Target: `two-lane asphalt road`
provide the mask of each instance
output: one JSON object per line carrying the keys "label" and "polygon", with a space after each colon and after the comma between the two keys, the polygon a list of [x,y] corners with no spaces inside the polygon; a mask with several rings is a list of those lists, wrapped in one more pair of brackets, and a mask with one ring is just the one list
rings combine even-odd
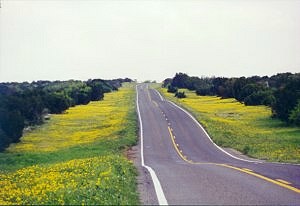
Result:
{"label": "two-lane asphalt road", "polygon": [[164,204],[198,204],[219,205],[221,204],[240,205],[244,204],[249,205],[279,205],[300,205],[300,166],[287,164],[263,163],[253,160],[245,160],[227,153],[212,142],[207,134],[195,120],[187,113],[176,105],[162,98],[160,94],[155,90],[149,88],[147,84],[141,84],[137,86],[137,106],[139,115],[141,135],[141,154],[142,164],[151,174],[155,188],[158,201],[157,203]]}

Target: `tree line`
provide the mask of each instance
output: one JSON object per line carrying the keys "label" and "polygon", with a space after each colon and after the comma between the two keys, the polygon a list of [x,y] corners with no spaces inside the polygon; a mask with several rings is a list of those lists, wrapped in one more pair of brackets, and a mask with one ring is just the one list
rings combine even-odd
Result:
{"label": "tree line", "polygon": [[272,111],[272,116],[280,119],[290,124],[294,124],[300,126],[300,73],[279,73],[270,77],[266,76],[261,77],[259,76],[233,78],[219,77],[191,77],[184,73],[176,73],[175,77],[166,79],[163,82],[163,87],[167,87],[169,92],[174,93],[178,98],[178,88],[184,88],[195,91],[197,95],[215,95],[224,98],[234,98],[240,102],[244,103],[246,105],[265,105],[271,107]]}
{"label": "tree line", "polygon": [[0,83],[0,151],[5,149],[9,144],[18,142],[23,133],[24,128],[31,126],[42,124],[49,114],[58,114],[63,112],[67,109],[76,105],[87,104],[91,101],[96,101],[104,99],[104,94],[118,89],[122,84],[124,82],[131,82],[131,79],[126,78],[124,79],[105,80],[99,79],[91,79],[87,81],[70,80],[68,81],[37,81],[30,83],[27,82],[19,83],[12,82],[8,83]]}

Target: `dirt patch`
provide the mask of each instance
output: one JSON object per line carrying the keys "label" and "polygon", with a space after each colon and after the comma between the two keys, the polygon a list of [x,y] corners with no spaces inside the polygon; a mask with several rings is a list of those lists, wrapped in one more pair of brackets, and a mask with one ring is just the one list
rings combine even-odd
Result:
{"label": "dirt patch", "polygon": [[138,145],[132,147],[125,150],[124,153],[127,158],[132,161],[137,169],[138,173],[137,180],[140,203],[143,205],[158,205],[158,201],[156,195],[153,183],[151,177],[149,173],[141,164],[140,143],[139,141]]}
{"label": "dirt patch", "polygon": [[138,161],[137,160],[138,150],[137,146],[132,146],[134,147],[128,148],[128,149],[124,151],[124,154],[127,158],[128,159],[134,162]]}

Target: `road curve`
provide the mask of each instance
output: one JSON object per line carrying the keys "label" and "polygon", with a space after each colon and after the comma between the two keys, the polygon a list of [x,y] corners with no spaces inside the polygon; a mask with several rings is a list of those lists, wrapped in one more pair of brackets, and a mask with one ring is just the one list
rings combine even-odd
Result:
{"label": "road curve", "polygon": [[156,202],[163,204],[185,204],[225,205],[300,205],[300,165],[269,163],[262,163],[258,161],[248,161],[232,156],[216,146],[210,139],[207,134],[192,117],[176,105],[163,99],[157,91],[149,88],[147,84],[139,84],[137,87],[137,103],[139,116],[142,129],[141,135],[142,141],[142,156],[143,166],[151,168],[157,177],[154,181],[156,186],[158,181],[161,190],[159,196],[163,195],[165,202]]}

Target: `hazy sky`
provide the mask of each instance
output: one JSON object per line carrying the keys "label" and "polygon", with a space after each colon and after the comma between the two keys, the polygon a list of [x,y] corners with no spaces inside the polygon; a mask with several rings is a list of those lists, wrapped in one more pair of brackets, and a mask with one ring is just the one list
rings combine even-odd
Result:
{"label": "hazy sky", "polygon": [[151,79],[160,81],[168,77],[173,77],[176,72],[183,72],[197,76],[236,76],[271,75],[281,72],[300,72],[300,0],[176,0],[130,0],[106,0],[0,0],[2,5],[0,9],[0,81],[29,81],[42,79],[55,80],[102,78],[107,79],[125,77],[141,80]]}

